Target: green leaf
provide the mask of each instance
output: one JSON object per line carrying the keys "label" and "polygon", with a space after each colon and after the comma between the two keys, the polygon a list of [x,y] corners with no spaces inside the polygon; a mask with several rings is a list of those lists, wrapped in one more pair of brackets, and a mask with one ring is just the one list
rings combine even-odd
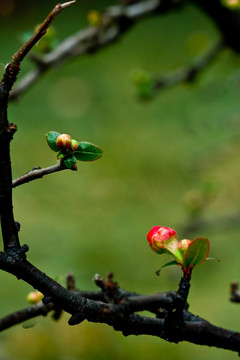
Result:
{"label": "green leaf", "polygon": [[195,266],[204,262],[207,258],[209,251],[209,241],[207,238],[199,237],[195,239],[194,239],[189,246],[183,258],[183,267],[186,268]]}
{"label": "green leaf", "polygon": [[91,143],[83,141],[79,142],[79,149],[73,153],[78,160],[83,161],[93,161],[98,159],[102,157],[103,152],[101,148]]}
{"label": "green leaf", "polygon": [[50,131],[46,133],[46,136],[47,142],[49,146],[53,151],[58,152],[59,150],[58,146],[57,148],[56,141],[58,136],[61,135],[59,132],[54,131]]}
{"label": "green leaf", "polygon": [[179,265],[179,263],[175,260],[173,260],[161,266],[159,270],[156,271],[156,275],[159,276],[160,274],[160,272],[163,268],[175,265]]}
{"label": "green leaf", "polygon": [[73,155],[67,155],[69,156],[65,156],[62,161],[63,161],[63,163],[66,167],[70,169],[74,167],[76,164],[76,157]]}

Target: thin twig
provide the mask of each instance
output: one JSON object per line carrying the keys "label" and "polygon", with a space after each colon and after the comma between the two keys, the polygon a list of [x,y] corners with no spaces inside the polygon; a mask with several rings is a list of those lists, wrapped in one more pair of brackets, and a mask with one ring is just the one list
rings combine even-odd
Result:
{"label": "thin twig", "polygon": [[5,71],[2,79],[0,83],[0,214],[3,242],[5,251],[9,251],[13,248],[17,248],[20,249],[20,245],[18,233],[18,228],[14,219],[12,199],[12,174],[10,154],[10,142],[17,128],[15,124],[9,124],[8,120],[7,111],[9,96],[12,87],[15,82],[20,71],[20,65],[22,61],[31,49],[40,39],[46,32],[50,24],[61,11],[64,8],[73,3],[74,2],[64,3],[64,7],[60,4],[56,5],[55,7],[45,20],[39,27],[29,41],[28,41],[13,55],[9,64],[5,67]]}
{"label": "thin twig", "polygon": [[[18,276],[21,279],[36,287],[37,283],[40,291],[50,296],[57,307],[61,308],[74,315],[69,320],[69,325],[75,325],[86,319],[91,322],[107,324],[112,327],[117,331],[121,331],[125,336],[132,335],[148,335],[160,337],[166,340],[165,325],[165,318],[156,318],[139,315],[132,312],[163,306],[166,310],[175,302],[177,294],[169,293],[158,294],[147,296],[129,296],[129,302],[131,314],[129,314],[129,307],[121,307],[120,304],[108,304],[104,303],[99,300],[91,300],[96,297],[96,292],[91,297],[91,292],[85,292],[85,297],[88,293],[90,298],[83,298],[84,292],[74,292],[67,290],[33,266],[25,260],[19,259],[19,255],[13,258],[7,257],[2,253],[0,253],[0,268]],[[240,333],[232,331],[215,326],[203,319],[194,315],[184,310],[183,326],[176,335],[175,342],[186,341],[201,345],[206,345],[238,352],[240,348]],[[0,329],[9,327],[22,321],[39,315],[38,309],[32,308],[32,316],[27,318],[26,309],[8,316],[0,320]],[[41,310],[46,310],[43,306]],[[21,250],[26,252],[26,249]]]}
{"label": "thin twig", "polygon": [[224,48],[224,42],[221,41],[213,46],[203,55],[196,60],[193,64],[188,67],[185,67],[175,70],[159,79],[155,81],[154,88],[154,93],[156,93],[163,89],[176,85],[182,82],[193,82],[198,74],[209,65],[211,64]]}
{"label": "thin twig", "polygon": [[12,188],[14,188],[18,186],[29,182],[34,180],[39,179],[48,174],[54,173],[62,170],[66,170],[67,169],[61,162],[57,164],[46,168],[42,168],[36,167],[31,170],[27,173],[23,175],[12,181]]}
{"label": "thin twig", "polygon": [[31,306],[19,311],[10,314],[0,319],[0,332],[13,326],[21,323],[25,321],[36,317],[42,315],[42,316],[46,316],[50,311],[54,310],[55,306],[55,305],[51,303],[52,304],[45,305],[41,302],[37,303],[39,304],[33,305]]}

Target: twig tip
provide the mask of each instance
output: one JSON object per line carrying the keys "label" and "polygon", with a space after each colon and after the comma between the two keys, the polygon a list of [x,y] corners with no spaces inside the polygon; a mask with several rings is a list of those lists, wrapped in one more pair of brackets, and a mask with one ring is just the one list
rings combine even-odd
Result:
{"label": "twig tip", "polygon": [[66,2],[61,4],[61,8],[63,9],[75,3],[77,1],[75,0],[71,0],[73,1]]}

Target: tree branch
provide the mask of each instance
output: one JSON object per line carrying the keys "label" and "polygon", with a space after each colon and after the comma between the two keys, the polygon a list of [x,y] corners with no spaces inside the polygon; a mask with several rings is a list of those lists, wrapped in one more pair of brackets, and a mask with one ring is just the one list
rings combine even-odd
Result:
{"label": "tree branch", "polygon": [[9,251],[13,248],[17,248],[20,249],[20,244],[18,234],[19,229],[14,220],[12,200],[12,175],[10,155],[10,142],[17,128],[15,124],[8,123],[7,110],[9,95],[13,85],[15,82],[20,71],[20,64],[30,50],[45,33],[51,23],[61,10],[74,3],[74,1],[69,1],[71,2],[56,5],[55,7],[36,31],[29,41],[24,44],[12,57],[11,62],[6,66],[4,75],[0,85],[0,166],[0,215],[4,248],[5,251]]}
{"label": "tree branch", "polygon": [[41,302],[37,304],[19,311],[13,313],[6,316],[1,319],[0,320],[0,332],[5,330],[13,326],[41,315],[46,316],[50,311],[54,310],[55,306],[54,304],[49,304],[45,305]]}
{"label": "tree branch", "polygon": [[64,163],[61,162],[55,165],[45,168],[35,167],[27,173],[23,175],[12,181],[12,188],[14,188],[21,185],[37,179],[39,179],[46,175],[64,170],[68,169],[62,164]]}
{"label": "tree branch", "polygon": [[36,63],[36,68],[24,76],[18,86],[12,91],[10,99],[15,100],[34,84],[42,75],[52,68],[54,68],[77,56],[94,53],[117,41],[139,20],[145,17],[165,12],[180,6],[182,1],[167,0],[147,0],[123,7],[122,5],[109,7],[102,16],[102,24],[98,27],[88,27],[72,35],[65,40],[54,50],[39,58],[34,57],[32,60]]}
{"label": "tree branch", "polygon": [[[69,278],[66,289],[27,261],[26,254],[28,250],[27,244],[21,247],[18,238],[18,228],[15,223],[12,210],[12,188],[50,173],[63,170],[60,164],[44,169],[35,169],[12,182],[9,148],[9,144],[16,129],[15,124],[9,124],[7,117],[7,108],[9,93],[15,81],[20,70],[20,63],[33,46],[46,31],[51,22],[63,8],[72,5],[73,1],[56,6],[30,40],[12,57],[12,61],[8,64],[0,87],[0,213],[5,253],[0,251],[0,268],[29,284],[44,294],[43,304],[35,307],[31,307],[28,315],[26,309],[10,315],[0,320],[0,329],[4,329],[22,321],[28,317],[34,317],[54,309],[62,309],[71,315],[69,325],[75,325],[87,320],[91,322],[107,324],[126,336],[131,334],[138,335],[142,334],[156,336],[173,342],[186,341],[201,345],[206,345],[240,352],[240,333],[214,326],[205,320],[188,312],[186,302],[189,289],[189,279],[180,282],[179,291],[145,296],[123,291],[114,280],[111,273],[106,281],[96,275],[94,279],[96,283],[100,288],[101,292],[91,292],[75,291],[74,279]],[[155,12],[165,11],[172,7],[175,1],[164,0],[160,1],[151,0],[138,3],[125,8],[118,7],[108,11],[109,18],[104,18],[102,26],[96,29],[92,28],[87,29],[88,36],[81,32],[80,42],[75,42],[74,53],[68,53],[68,48],[61,52],[62,59],[58,54],[55,59],[61,62],[83,52],[95,51],[116,39],[130,28],[135,20],[141,17]],[[156,318],[135,314],[135,312],[146,310],[156,313]]]}
{"label": "tree branch", "polygon": [[185,82],[193,82],[199,73],[204,70],[207,66],[211,64],[225,47],[224,43],[221,41],[215,45],[210,48],[206,53],[194,61],[193,64],[188,67],[184,67],[176,70],[170,73],[155,81],[154,88],[153,90],[154,94],[162,89],[177,85],[178,83]]}
{"label": "tree branch", "polygon": [[[36,68],[27,74],[23,78],[11,94],[11,100],[15,100],[29,88],[49,70],[64,63],[77,56],[94,53],[98,51],[106,46],[116,42],[139,20],[145,17],[164,13],[172,10],[187,3],[181,0],[177,1],[171,0],[148,0],[131,4],[127,6],[113,6],[106,10],[102,16],[102,21],[101,26],[95,27],[89,27],[76,33],[65,40],[54,50],[45,55],[40,58],[35,56],[31,58],[36,63]],[[228,46],[238,53],[240,52],[239,38],[240,28],[240,16],[239,12],[230,10],[223,5],[220,0],[215,0],[211,1],[205,0],[189,0],[205,12],[215,22],[219,29],[222,41],[207,52],[207,54],[199,59],[192,66],[179,69],[157,81],[155,85],[155,91],[159,90],[163,88],[172,86],[183,81],[193,81],[197,73],[201,71],[217,56],[224,46]]]}
{"label": "tree branch", "polygon": [[[215,347],[239,352],[240,348],[240,333],[217,327],[203,319],[192,314],[184,309],[182,326],[175,335],[173,340],[169,338],[169,333],[166,333],[165,320],[169,311],[174,311],[174,304],[179,301],[179,294],[172,292],[145,296],[136,294],[132,295],[128,292],[121,291],[123,296],[118,303],[106,303],[105,293],[98,292],[75,292],[67,290],[53,280],[48,277],[24,259],[24,255],[27,249],[26,247],[13,255],[7,257],[4,253],[0,253],[0,268],[22,279],[33,286],[38,288],[46,297],[45,301],[51,301],[59,308],[63,309],[72,315],[69,321],[69,325],[75,325],[85,320],[96,323],[105,323],[112,327],[117,331],[121,331],[125,336],[132,335],[150,335],[159,337],[173,342],[186,341],[201,345],[215,346]],[[49,307],[40,306],[31,308],[29,318],[26,309],[8,316],[0,320],[0,329],[6,328],[32,317],[38,316],[41,311],[45,313],[53,309],[49,303]],[[148,310],[159,313],[159,317],[155,318],[135,314],[136,311],[141,311]],[[119,291],[119,287],[115,287],[116,291]],[[103,295],[105,302],[101,301]]]}

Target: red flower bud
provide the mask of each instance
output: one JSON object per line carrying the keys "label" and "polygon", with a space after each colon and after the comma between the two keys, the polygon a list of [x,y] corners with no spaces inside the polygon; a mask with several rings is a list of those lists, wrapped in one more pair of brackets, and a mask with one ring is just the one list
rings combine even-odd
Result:
{"label": "red flower bud", "polygon": [[147,236],[148,241],[150,246],[153,251],[160,253],[162,253],[162,249],[164,249],[166,244],[173,240],[177,240],[176,230],[166,227],[154,226],[149,232]]}
{"label": "red flower bud", "polygon": [[68,149],[71,149],[72,144],[72,140],[70,136],[71,135],[66,134],[62,134],[58,136],[56,140],[56,144],[59,149],[63,152],[64,152]]}
{"label": "red flower bud", "polygon": [[151,248],[151,249],[159,254],[167,253],[173,255],[178,263],[182,263],[182,259],[183,259],[181,252],[178,247],[178,243],[176,231],[173,229],[166,227],[154,226],[149,232],[147,236],[148,241]]}

